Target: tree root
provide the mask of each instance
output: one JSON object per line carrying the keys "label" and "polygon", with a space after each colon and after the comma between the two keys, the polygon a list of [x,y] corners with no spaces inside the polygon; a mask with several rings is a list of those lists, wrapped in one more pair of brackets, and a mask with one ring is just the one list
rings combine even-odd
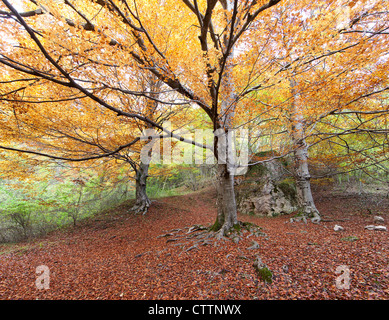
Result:
{"label": "tree root", "polygon": [[151,204],[151,202],[149,199],[148,201],[144,201],[140,203],[135,203],[135,205],[134,206],[130,208],[129,212],[131,212],[137,215],[138,214],[145,215],[148,211],[149,208]]}
{"label": "tree root", "polygon": [[174,243],[175,246],[180,246],[184,250],[181,252],[187,252],[196,249],[200,246],[211,245],[217,245],[218,242],[222,240],[230,240],[237,243],[243,238],[243,231],[245,230],[250,233],[245,237],[247,238],[254,235],[257,236],[266,236],[257,225],[247,222],[237,222],[239,223],[230,228],[222,228],[216,231],[212,231],[212,226],[207,227],[200,225],[196,225],[179,229],[168,230],[166,233],[158,236],[157,238],[167,238],[166,243]]}
{"label": "tree root", "polygon": [[246,237],[249,237],[253,235],[258,236],[267,236],[261,230],[263,229],[257,225],[253,224],[254,223],[238,221],[239,222],[226,230],[222,230],[220,231],[224,232],[224,237],[226,237],[232,240],[233,242],[238,243],[243,236],[243,232],[246,231],[250,234]]}

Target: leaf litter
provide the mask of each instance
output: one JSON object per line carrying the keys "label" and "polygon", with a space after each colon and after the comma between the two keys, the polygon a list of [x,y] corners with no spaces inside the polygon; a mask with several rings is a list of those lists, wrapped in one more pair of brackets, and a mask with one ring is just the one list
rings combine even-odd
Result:
{"label": "leaf litter", "polygon": [[[317,196],[316,205],[325,219],[319,223],[290,222],[291,215],[276,217],[257,217],[240,215],[238,219],[260,226],[261,233],[241,232],[239,242],[228,239],[217,240],[207,237],[207,230],[203,227],[212,225],[216,216],[215,193],[208,190],[193,194],[160,199],[154,202],[146,216],[129,214],[126,204],[72,228],[55,231],[44,237],[13,245],[0,245],[0,299],[230,299],[389,299],[389,244],[387,232],[365,230],[365,225],[372,223],[373,217],[365,212],[360,203],[352,196],[339,198]],[[38,275],[35,268],[45,264],[50,270],[49,289],[38,289],[35,284]],[[337,266],[346,266],[349,270],[349,289],[337,288]],[[255,261],[261,261],[266,267],[270,281],[263,281],[254,267]],[[337,232],[332,229],[336,223],[341,223],[344,230]],[[381,210],[389,207],[387,201],[376,208]],[[388,221],[387,211],[383,216]]]}

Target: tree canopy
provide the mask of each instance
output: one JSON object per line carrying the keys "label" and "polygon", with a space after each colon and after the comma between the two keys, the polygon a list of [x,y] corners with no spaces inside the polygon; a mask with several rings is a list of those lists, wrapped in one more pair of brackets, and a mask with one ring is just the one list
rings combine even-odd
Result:
{"label": "tree canopy", "polygon": [[73,162],[96,161],[106,158],[127,161],[136,171],[142,146],[141,131],[147,128],[154,128],[157,134],[205,148],[203,142],[185,138],[163,125],[169,119],[176,128],[195,120],[199,110],[206,116],[215,135],[212,149],[218,162],[218,216],[215,228],[224,232],[237,222],[233,185],[236,164],[231,156],[230,132],[240,127],[248,127],[257,150],[275,149],[281,156],[294,153],[297,179],[306,187],[310,177],[307,166],[308,150],[318,153],[319,147],[330,143],[332,147],[320,156],[329,159],[345,149],[344,157],[375,163],[386,161],[387,148],[388,34],[389,22],[387,2],[380,0],[323,0],[319,1],[243,0],[115,0],[13,1],[3,0],[0,5],[1,34],[0,47],[0,122],[0,148],[4,152],[15,152]]}

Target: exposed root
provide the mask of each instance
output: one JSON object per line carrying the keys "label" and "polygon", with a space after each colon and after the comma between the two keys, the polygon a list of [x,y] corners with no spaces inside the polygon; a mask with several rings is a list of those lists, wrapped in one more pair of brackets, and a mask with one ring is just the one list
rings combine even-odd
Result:
{"label": "exposed root", "polygon": [[248,222],[244,222],[238,221],[238,223],[233,226],[225,231],[224,236],[232,240],[233,242],[237,243],[241,240],[243,236],[243,232],[245,231],[249,232],[248,236],[246,237],[255,236],[266,236],[261,230],[263,229],[262,228],[252,223]]}
{"label": "exposed root", "polygon": [[129,211],[135,214],[140,214],[145,215],[147,212],[151,204],[151,201],[149,200],[145,201],[143,201],[139,203],[135,203],[135,204]]}
{"label": "exposed root", "polygon": [[247,222],[237,222],[239,223],[230,228],[223,227],[217,231],[213,231],[211,226],[207,227],[200,225],[196,225],[179,229],[168,230],[166,233],[158,236],[157,238],[167,238],[166,243],[174,243],[173,245],[182,247],[183,252],[187,252],[196,249],[200,246],[211,245],[211,244],[216,245],[221,240],[230,240],[237,243],[243,238],[243,231],[245,230],[250,233],[245,237],[247,238],[254,235],[257,236],[265,236],[260,227],[254,224]]}

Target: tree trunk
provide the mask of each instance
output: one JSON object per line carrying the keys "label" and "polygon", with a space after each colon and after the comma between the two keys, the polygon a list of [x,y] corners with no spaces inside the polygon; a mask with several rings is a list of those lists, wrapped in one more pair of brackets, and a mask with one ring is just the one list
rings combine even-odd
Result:
{"label": "tree trunk", "polygon": [[136,178],[135,176],[136,184],[136,200],[135,205],[130,209],[133,211],[137,214],[138,213],[146,214],[150,206],[151,202],[147,195],[146,189],[148,174],[149,164],[141,163],[136,171]]}
{"label": "tree trunk", "polygon": [[320,216],[319,212],[315,206],[311,191],[310,176],[308,165],[308,147],[305,138],[304,118],[302,109],[302,105],[300,102],[299,95],[296,91],[297,82],[294,77],[290,80],[290,84],[292,97],[291,114],[290,112],[292,127],[291,133],[294,149],[294,172],[296,184],[297,198],[299,211],[308,217],[312,217],[320,220]]}
{"label": "tree trunk", "polygon": [[224,236],[228,230],[238,223],[237,216],[236,203],[234,189],[234,176],[230,173],[228,169],[227,164],[219,163],[217,171],[217,216],[215,224],[212,226],[211,230],[220,232],[220,236]]}
{"label": "tree trunk", "polygon": [[299,209],[304,215],[308,217],[312,217],[316,219],[320,219],[320,215],[314,203],[313,197],[311,191],[310,179],[310,175],[308,167],[308,149],[304,139],[299,141],[299,146],[294,150],[295,166],[295,174],[297,197],[298,205]]}
{"label": "tree trunk", "polygon": [[[232,60],[234,56],[234,49],[231,47],[225,58],[225,66],[224,74],[219,76],[222,77],[221,84],[221,95],[222,97],[220,113],[213,119],[215,133],[215,156],[218,162],[217,179],[217,217],[215,223],[210,229],[218,232],[218,237],[224,236],[232,227],[238,223],[237,216],[237,212],[234,188],[235,160],[233,152],[232,130],[236,104],[236,91],[233,76],[233,65]],[[220,2],[224,9],[229,13],[233,13],[234,5],[234,1],[229,0]],[[227,38],[230,32],[225,32],[222,38],[225,48],[229,47],[231,39]],[[218,100],[213,101],[214,106],[218,106]],[[226,19],[232,18],[227,14]],[[232,21],[230,28],[234,28]]]}

